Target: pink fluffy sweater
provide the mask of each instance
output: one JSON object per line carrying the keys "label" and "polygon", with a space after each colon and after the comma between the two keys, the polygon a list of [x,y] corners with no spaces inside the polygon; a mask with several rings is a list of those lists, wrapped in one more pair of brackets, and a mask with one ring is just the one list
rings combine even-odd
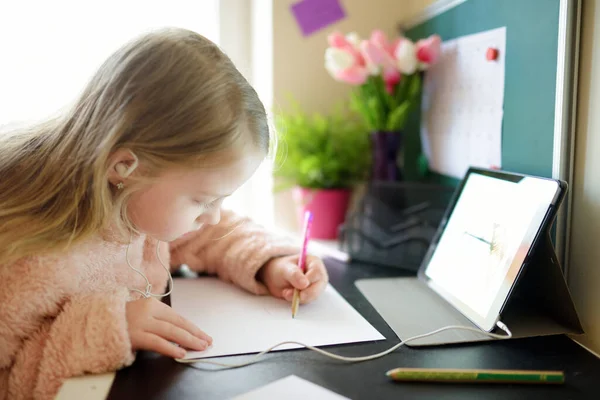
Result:
{"label": "pink fluffy sweater", "polygon": [[[54,397],[65,379],[87,373],[102,373],[116,370],[132,363],[134,358],[128,334],[125,310],[126,302],[142,297],[128,288],[145,289],[145,280],[129,268],[125,260],[126,245],[104,240],[99,237],[78,246],[62,256],[39,256],[26,258],[12,265],[0,265],[0,399],[49,399]],[[267,294],[266,288],[254,278],[256,273],[270,258],[298,251],[285,240],[270,235],[257,225],[225,212],[222,220],[217,226],[207,226],[170,244],[161,243],[160,250],[163,261],[173,266],[188,265],[192,270],[214,274],[257,295]],[[133,239],[129,252],[130,264],[144,272],[150,281],[154,293],[164,293],[167,281],[166,273],[156,258],[156,240],[143,236]]]}

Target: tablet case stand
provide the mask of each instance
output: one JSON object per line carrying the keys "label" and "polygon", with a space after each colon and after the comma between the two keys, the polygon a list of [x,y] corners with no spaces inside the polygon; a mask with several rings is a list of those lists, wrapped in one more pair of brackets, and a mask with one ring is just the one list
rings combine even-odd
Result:
{"label": "tablet case stand", "polygon": [[[549,232],[547,229],[542,240],[538,240],[531,252],[530,259],[525,259],[522,271],[501,313],[501,319],[513,333],[513,338],[519,338],[560,334],[582,334],[583,330],[553,246]],[[400,278],[365,279],[355,282],[359,289],[398,336],[402,340],[450,325],[476,326],[419,279],[415,277]],[[485,335],[466,331],[450,330],[432,336],[407,343],[408,346],[423,346],[496,340]]]}

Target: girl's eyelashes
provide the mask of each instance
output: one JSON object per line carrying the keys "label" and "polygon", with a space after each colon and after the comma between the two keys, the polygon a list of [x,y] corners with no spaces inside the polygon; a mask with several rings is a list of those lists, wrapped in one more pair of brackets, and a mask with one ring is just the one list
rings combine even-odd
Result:
{"label": "girl's eyelashes", "polygon": [[217,202],[212,202],[208,203],[203,203],[202,206],[205,210],[209,210],[213,208],[216,203]]}
{"label": "girl's eyelashes", "polygon": [[198,200],[193,200],[194,203],[203,208],[207,210],[212,208],[217,203],[218,199],[211,202],[202,201]]}
{"label": "girl's eyelashes", "polygon": [[210,201],[203,200],[199,200],[192,198],[193,203],[200,207],[201,207],[206,210],[212,209],[213,208],[217,206],[229,196],[221,196],[223,197],[215,198]]}

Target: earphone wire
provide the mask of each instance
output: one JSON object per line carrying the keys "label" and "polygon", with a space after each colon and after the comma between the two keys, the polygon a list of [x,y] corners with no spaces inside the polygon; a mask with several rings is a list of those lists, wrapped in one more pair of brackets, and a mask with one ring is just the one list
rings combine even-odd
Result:
{"label": "earphone wire", "polygon": [[[169,269],[162,260],[159,253],[159,246],[161,242],[157,240],[156,249],[156,256],[159,262],[168,275],[169,283],[169,290],[163,294],[156,294],[152,293],[152,286],[145,274],[140,270],[132,266],[129,259],[129,251],[133,237],[133,233],[130,233],[130,239],[126,249],[126,256],[125,254],[126,261],[129,267],[138,274],[143,277],[146,282],[145,292],[135,288],[130,288],[129,290],[139,293],[145,298],[153,297],[159,299],[170,295],[173,289],[173,280]],[[139,159],[135,153],[131,151],[133,159],[132,165],[128,167],[125,163],[118,163],[115,167],[119,175],[123,178],[127,178],[139,165]],[[119,182],[119,189],[123,189],[123,183]]]}
{"label": "earphone wire", "polygon": [[130,240],[127,246],[126,251],[126,261],[129,267],[134,271],[143,277],[146,282],[146,288],[145,292],[142,291],[136,288],[130,288],[130,290],[136,292],[140,294],[145,298],[153,297],[159,299],[167,296],[171,294],[173,290],[173,279],[169,269],[162,260],[159,253],[159,249],[160,241],[157,240],[156,251],[156,256],[159,262],[168,275],[169,283],[169,289],[166,293],[162,294],[155,294],[151,292],[152,286],[145,274],[141,271],[132,266],[129,259],[129,250],[132,240],[132,236],[130,236]]}
{"label": "earphone wire", "polygon": [[237,229],[243,225],[246,221],[242,220],[233,226],[233,228],[228,232],[221,236],[217,238],[211,239],[214,241],[222,240],[223,239],[229,236],[234,233]]}
{"label": "earphone wire", "polygon": [[201,363],[213,365],[227,369],[244,367],[258,362],[261,357],[279,347],[285,345],[294,344],[308,349],[330,358],[347,362],[360,362],[367,361],[379,358],[391,353],[407,343],[443,332],[449,330],[456,329],[470,331],[486,335],[492,338],[505,340],[512,338],[512,333],[506,325],[499,320],[496,324],[498,328],[504,331],[506,335],[487,332],[471,327],[461,326],[455,325],[443,327],[434,331],[412,337],[400,342],[388,349],[372,355],[356,357],[346,357],[323,350],[317,347],[294,341],[287,341],[279,343],[257,354],[248,361],[236,364],[223,363],[209,359],[194,358],[186,359],[175,359],[178,363],[187,364]]}

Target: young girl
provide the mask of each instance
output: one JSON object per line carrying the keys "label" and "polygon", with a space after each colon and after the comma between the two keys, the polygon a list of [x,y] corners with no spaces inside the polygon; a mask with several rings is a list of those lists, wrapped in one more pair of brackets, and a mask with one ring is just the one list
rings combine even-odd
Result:
{"label": "young girl", "polygon": [[[321,260],[308,256],[306,275],[296,267],[298,249],[270,235],[251,222],[220,210],[221,202],[252,175],[268,152],[270,141],[265,111],[255,92],[217,46],[195,33],[178,28],[149,33],[120,49],[103,64],[68,114],[28,130],[0,135],[0,399],[53,398],[66,378],[80,374],[112,371],[132,363],[137,350],[151,350],[172,357],[183,357],[185,348],[201,351],[211,344],[212,338],[157,299],[167,288],[169,269],[186,263],[192,270],[216,275],[258,295],[270,294],[291,301],[294,287],[301,290],[301,302],[313,301],[324,289],[329,278]],[[218,303],[198,305],[218,308]]]}

